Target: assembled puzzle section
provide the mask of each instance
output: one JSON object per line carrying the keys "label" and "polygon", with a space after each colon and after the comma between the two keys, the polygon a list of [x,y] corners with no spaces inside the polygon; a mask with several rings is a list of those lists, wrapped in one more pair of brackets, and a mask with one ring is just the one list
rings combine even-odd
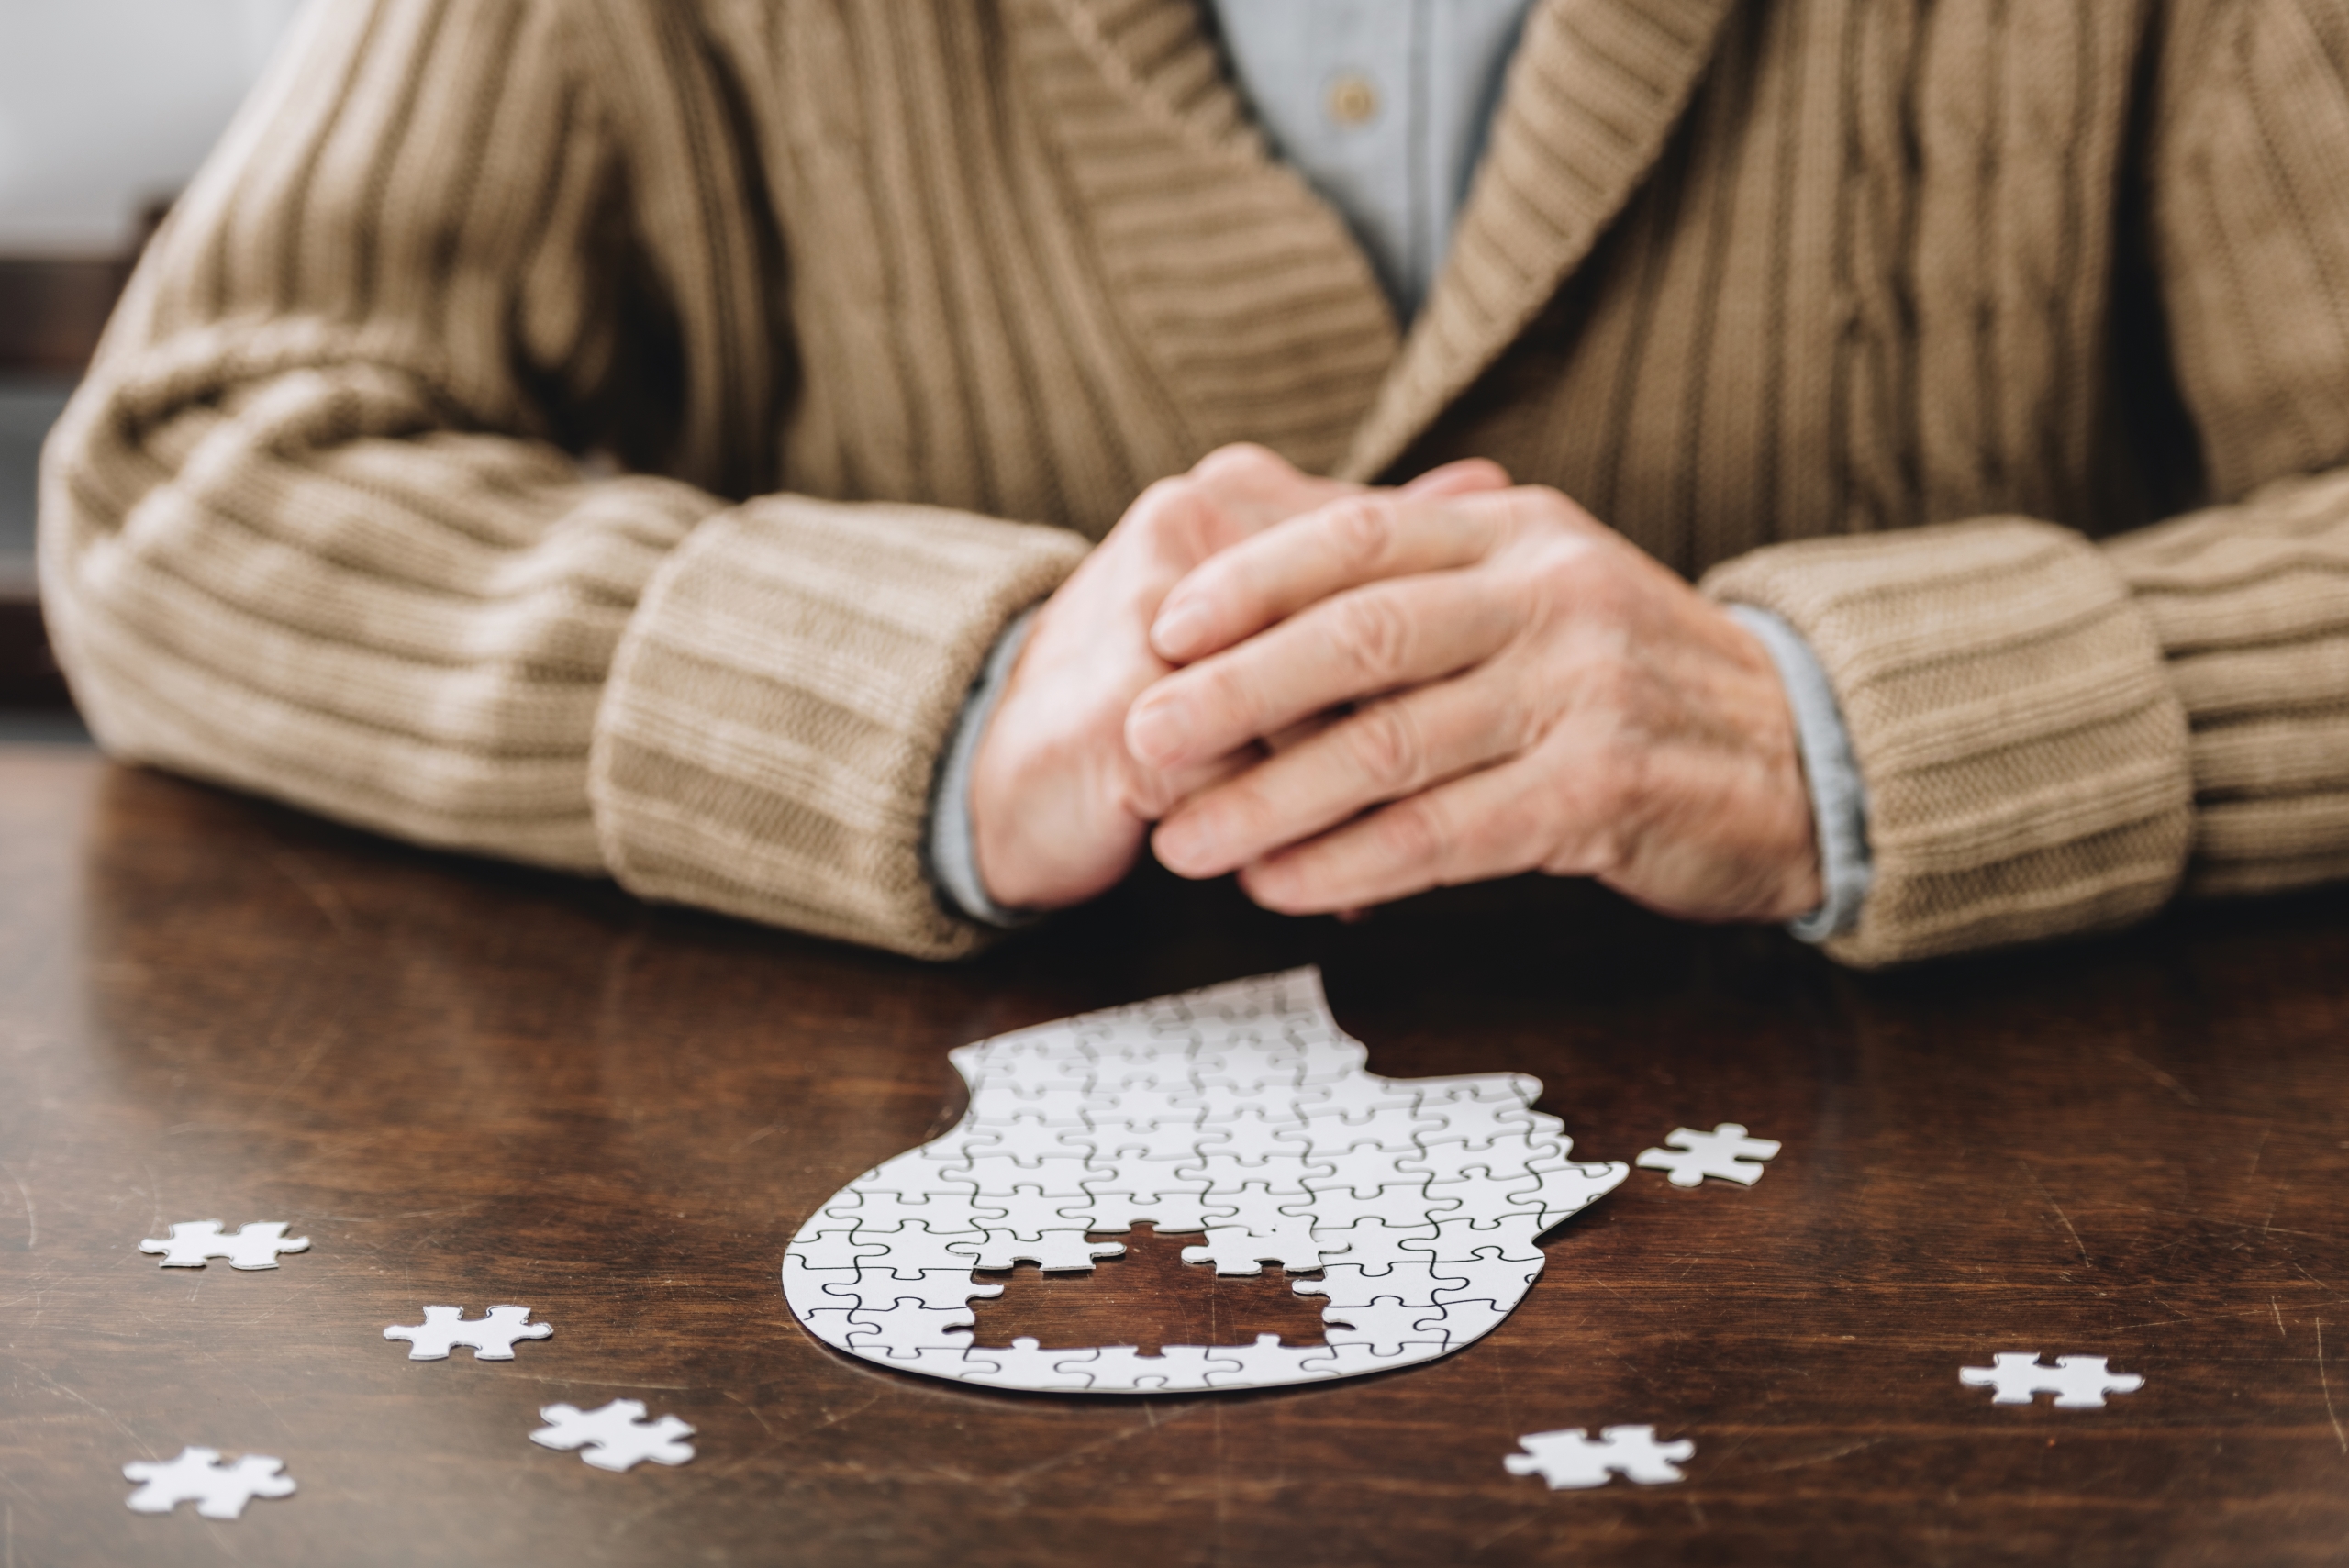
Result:
{"label": "assembled puzzle section", "polygon": [[[1368,1073],[1365,1049],[1336,1027],[1315,970],[1302,968],[1074,1018],[962,1047],[951,1058],[970,1085],[970,1110],[950,1133],[867,1172],[820,1207],[786,1248],[782,1283],[792,1311],[824,1343],[889,1367],[1003,1388],[1127,1393],[1254,1387],[1336,1378],[1423,1362],[1471,1344],[1507,1317],[1544,1266],[1536,1239],[1620,1184],[1626,1165],[1573,1162],[1561,1121],[1531,1109],[1542,1084],[1523,1073],[1403,1081]],[[976,1348],[970,1300],[1002,1291],[972,1273],[1031,1260],[1046,1270],[1089,1270],[1125,1248],[1089,1239],[1142,1224],[1203,1238],[1185,1260],[1225,1274],[1256,1274],[1267,1262],[1297,1274],[1297,1293],[1325,1297],[1326,1345],[1289,1346],[1267,1335],[1246,1346],[1167,1346],[1155,1357],[1130,1346]]]}

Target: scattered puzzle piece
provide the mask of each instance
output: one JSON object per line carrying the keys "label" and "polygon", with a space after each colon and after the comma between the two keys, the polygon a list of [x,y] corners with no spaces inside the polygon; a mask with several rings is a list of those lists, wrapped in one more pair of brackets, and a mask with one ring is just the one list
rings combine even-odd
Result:
{"label": "scattered puzzle piece", "polygon": [[139,1250],[143,1253],[162,1254],[161,1267],[204,1267],[211,1257],[224,1258],[238,1270],[277,1269],[277,1255],[305,1251],[311,1246],[308,1238],[285,1238],[286,1222],[248,1222],[233,1236],[223,1235],[221,1221],[214,1220],[173,1223],[169,1239],[149,1239],[139,1241]]}
{"label": "scattered puzzle piece", "polygon": [[515,1360],[514,1345],[518,1340],[549,1338],[554,1331],[549,1323],[526,1321],[530,1309],[523,1306],[504,1305],[490,1307],[484,1318],[465,1322],[462,1307],[455,1306],[425,1306],[425,1322],[417,1326],[387,1326],[382,1333],[387,1340],[408,1340],[412,1346],[407,1358],[413,1361],[447,1359],[456,1344],[473,1347],[475,1360]]}
{"label": "scattered puzzle piece", "polygon": [[221,1465],[218,1451],[189,1445],[172,1462],[134,1461],[122,1466],[125,1479],[141,1484],[126,1501],[132,1510],[148,1514],[168,1514],[181,1502],[195,1500],[200,1516],[214,1519],[237,1519],[252,1497],[282,1498],[296,1491],[295,1482],[282,1473],[284,1462],[273,1457],[248,1453],[232,1465]]}
{"label": "scattered puzzle piece", "polygon": [[[1620,1184],[1626,1165],[1572,1162],[1561,1122],[1531,1108],[1541,1084],[1515,1073],[1400,1082],[1366,1072],[1366,1051],[1330,1018],[1315,972],[1302,969],[1083,1016],[964,1046],[951,1055],[970,1087],[970,1110],[944,1137],[885,1161],[825,1202],[789,1245],[782,1273],[785,1296],[798,1320],[826,1344],[892,1367],[1002,1387],[1129,1392],[1263,1386],[1380,1371],[1448,1353],[1490,1331],[1523,1296],[1545,1262],[1534,1239]],[[972,1345],[970,1299],[1000,1291],[972,1274],[1032,1260],[1047,1269],[1087,1271],[1122,1248],[1093,1238],[1141,1225],[1204,1235],[1182,1255],[1204,1273],[1255,1274],[1278,1262],[1301,1294],[1324,1296],[1327,1345],[1169,1346],[1148,1357],[1128,1346],[986,1349]]]}
{"label": "scattered puzzle piece", "polygon": [[562,1451],[584,1450],[581,1458],[588,1464],[615,1473],[625,1472],[645,1460],[674,1467],[695,1458],[694,1447],[682,1440],[693,1435],[695,1429],[673,1414],[647,1422],[647,1408],[640,1401],[620,1398],[585,1413],[567,1403],[543,1407],[539,1415],[548,1425],[529,1434],[531,1440],[548,1448]]}
{"label": "scattered puzzle piece", "polygon": [[1773,1159],[1782,1149],[1777,1141],[1749,1137],[1744,1125],[1722,1122],[1709,1133],[1685,1128],[1675,1129],[1665,1140],[1673,1149],[1652,1148],[1642,1151],[1634,1162],[1642,1168],[1668,1170],[1672,1185],[1693,1189],[1708,1175],[1752,1186],[1763,1173],[1763,1165],[1753,1162]]}
{"label": "scattered puzzle piece", "polygon": [[2042,1366],[2040,1352],[1996,1352],[1993,1367],[1962,1367],[1958,1373],[1961,1385],[1995,1387],[1992,1404],[2031,1404],[2038,1392],[2055,1393],[2054,1407],[2064,1408],[2095,1408],[2106,1406],[2106,1395],[2135,1392],[2144,1385],[2142,1375],[2109,1373],[2107,1357],[2059,1356],[2054,1367]]}
{"label": "scattered puzzle piece", "polygon": [[1570,1429],[1526,1435],[1518,1440],[1526,1452],[1505,1456],[1504,1465],[1513,1475],[1542,1474],[1552,1489],[1576,1489],[1605,1485],[1615,1473],[1643,1485],[1685,1480],[1675,1464],[1687,1461],[1695,1451],[1694,1442],[1687,1438],[1659,1445],[1650,1424],[1603,1428],[1597,1441],[1587,1439],[1585,1429]]}

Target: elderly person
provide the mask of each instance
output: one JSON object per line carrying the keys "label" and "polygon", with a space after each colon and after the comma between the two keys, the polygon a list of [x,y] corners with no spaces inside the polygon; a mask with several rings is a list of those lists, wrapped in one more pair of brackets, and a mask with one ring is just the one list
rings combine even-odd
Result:
{"label": "elderly person", "polygon": [[1781,920],[1864,965],[2110,928],[2176,896],[2286,888],[2349,871],[2349,11],[2308,0],[337,0],[318,5],[150,252],[47,462],[42,588],[77,695],[109,749],[418,840],[613,876],[639,893],[934,957],[1116,884],[1141,851],[1301,914],[1540,868],[1693,917]]}

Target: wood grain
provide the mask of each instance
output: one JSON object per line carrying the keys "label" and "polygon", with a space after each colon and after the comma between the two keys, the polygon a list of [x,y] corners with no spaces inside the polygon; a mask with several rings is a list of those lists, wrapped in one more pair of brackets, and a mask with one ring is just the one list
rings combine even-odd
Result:
{"label": "wood grain", "polygon": [[[0,753],[0,1502],[14,1563],[2293,1563],[2339,1561],[2349,1540],[2349,1253],[2340,1194],[2349,1168],[2349,898],[2335,895],[2182,913],[2125,938],[1884,977],[1841,973],[1771,932],[1679,929],[1572,885],[1513,885],[1416,902],[1357,927],[1264,917],[1228,891],[1151,879],[966,967],[935,968],[636,903],[605,886],[410,851],[211,790],[59,751]],[[1676,1125],[1740,1119],[1787,1148],[1757,1186],[1679,1190],[1644,1171],[1550,1240],[1550,1268],[1508,1323],[1460,1355],[1406,1373],[1297,1391],[1141,1399],[1000,1395],[896,1373],[827,1351],[790,1321],[775,1282],[784,1240],[846,1180],[950,1123],[960,1101],[943,1054],[958,1042],[1085,1008],[1305,962],[1322,963],[1336,1012],[1386,1074],[1531,1071],[1586,1156],[1628,1158]],[[192,1443],[282,1456],[301,1491],[228,1524],[131,1515],[119,1465]],[[1521,1432],[1631,1422],[1697,1443],[1685,1485],[1553,1494],[1501,1468]],[[526,1441],[538,1406],[624,1396],[696,1426],[695,1462],[611,1476]],[[2015,1349],[2105,1355],[2148,1384],[2102,1412],[1993,1407],[1955,1372]],[[525,1302],[557,1330],[508,1363],[409,1362],[380,1330],[437,1303]],[[134,1249],[173,1219],[289,1219],[314,1245],[274,1273],[161,1270]]]}

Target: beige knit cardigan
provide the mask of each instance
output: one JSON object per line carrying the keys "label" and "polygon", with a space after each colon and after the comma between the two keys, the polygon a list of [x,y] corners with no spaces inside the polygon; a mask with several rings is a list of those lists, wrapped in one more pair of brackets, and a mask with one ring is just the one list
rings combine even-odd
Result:
{"label": "beige knit cardigan", "polygon": [[1875,963],[2114,926],[2194,891],[2277,889],[2349,871],[2349,8],[2330,0],[1548,0],[1533,15],[1445,272],[1406,334],[1339,218],[1265,153],[1190,0],[322,0],[158,239],[47,457],[42,586],[74,688],[108,748],[422,841],[612,875],[639,893],[932,956],[974,945],[925,877],[919,844],[941,742],[997,629],[1061,579],[1142,486],[1228,440],[1263,440],[1309,469],[1373,478],[1474,451],[1571,494],[1662,560],[1793,620],[1833,678],[1871,798],[1877,884],[1839,957]]}

